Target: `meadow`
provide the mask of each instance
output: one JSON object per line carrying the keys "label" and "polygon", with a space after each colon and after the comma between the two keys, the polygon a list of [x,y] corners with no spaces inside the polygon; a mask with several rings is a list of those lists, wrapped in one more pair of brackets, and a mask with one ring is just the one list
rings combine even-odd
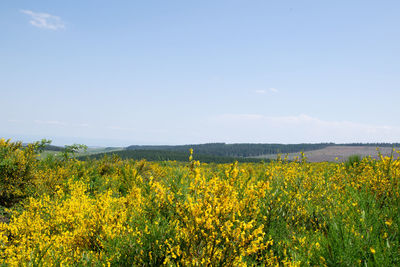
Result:
{"label": "meadow", "polygon": [[110,157],[81,161],[67,154],[60,157],[49,155],[43,159],[38,157],[42,143],[31,144],[24,148],[21,143],[0,139],[0,264],[7,266],[46,266],[50,265],[99,266],[234,266],[391,266],[400,265],[400,210],[400,160],[390,157],[354,159],[344,162],[309,163],[303,154],[292,162],[282,157],[270,162],[217,164],[200,162],[193,159],[192,150],[186,162],[167,161],[151,162]]}

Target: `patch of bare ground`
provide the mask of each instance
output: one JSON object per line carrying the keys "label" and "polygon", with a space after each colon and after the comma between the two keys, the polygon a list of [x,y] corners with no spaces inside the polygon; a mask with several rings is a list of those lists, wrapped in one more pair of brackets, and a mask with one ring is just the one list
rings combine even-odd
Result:
{"label": "patch of bare ground", "polygon": [[[329,146],[322,149],[308,151],[304,153],[307,158],[307,161],[311,162],[336,161],[343,161],[347,160],[349,156],[354,155],[359,155],[363,157],[371,156],[373,158],[378,158],[379,156],[377,148],[383,156],[390,156],[392,152],[392,148],[388,147],[384,147],[362,146]],[[256,158],[261,158],[276,159],[277,155],[276,154],[260,155]],[[300,156],[300,153],[288,153],[287,156],[290,161]],[[396,152],[393,154],[395,158],[399,158],[399,153]],[[282,157],[286,155],[283,154]]]}

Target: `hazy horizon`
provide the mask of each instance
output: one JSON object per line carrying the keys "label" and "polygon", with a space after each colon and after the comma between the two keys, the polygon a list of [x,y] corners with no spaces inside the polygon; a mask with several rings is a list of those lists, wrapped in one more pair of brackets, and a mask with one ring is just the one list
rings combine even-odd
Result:
{"label": "hazy horizon", "polygon": [[400,142],[399,100],[400,96],[400,18],[398,14],[400,2],[396,1],[267,1],[258,0],[247,2],[237,0],[207,1],[132,1],[121,2],[99,1],[23,1],[6,1],[0,4],[0,24],[2,28],[0,56],[0,90],[2,101],[0,108],[0,136],[28,142],[44,138],[51,139],[55,145],[78,143],[94,146],[124,146],[138,144],[173,145],[223,142],[228,143],[361,143]]}
{"label": "hazy horizon", "polygon": [[[226,142],[222,141],[218,142],[187,143],[132,143],[126,140],[100,139],[87,139],[76,137],[61,137],[54,139],[50,138],[52,137],[29,136],[18,135],[14,138],[4,136],[0,136],[0,138],[11,139],[11,141],[20,141],[24,143],[30,143],[42,140],[43,139],[50,140],[52,145],[59,146],[63,146],[75,144],[82,144],[92,148],[99,147],[105,148],[106,147],[126,147],[134,145],[143,146],[152,146],[165,145],[170,146],[189,145],[210,144],[214,143],[237,144],[281,144],[285,145],[302,144],[317,144],[324,143],[336,145],[349,145],[356,144],[356,142],[347,142],[343,143],[333,142],[328,141],[324,142],[293,143],[287,143],[265,142],[262,143],[258,142]],[[358,143],[366,144],[381,143],[400,143],[398,142],[357,142]]]}

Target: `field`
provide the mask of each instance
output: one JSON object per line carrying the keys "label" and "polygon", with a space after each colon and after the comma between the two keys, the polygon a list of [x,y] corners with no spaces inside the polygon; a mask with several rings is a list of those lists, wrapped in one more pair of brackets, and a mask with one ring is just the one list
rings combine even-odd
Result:
{"label": "field", "polygon": [[390,157],[355,159],[344,162],[330,162],[310,163],[303,155],[296,161],[277,160],[266,163],[251,163],[207,164],[194,160],[191,153],[186,162],[166,161],[154,162],[125,160],[115,157],[80,161],[72,157],[59,158],[50,156],[43,159],[38,158],[40,143],[27,146],[0,139],[0,203],[1,207],[0,238],[0,264],[14,266],[22,265],[43,266],[53,265],[104,266],[210,265],[231,266],[261,265],[304,266],[312,265],[333,266],[400,266],[400,161]]}
{"label": "field", "polygon": [[[309,162],[318,162],[329,161],[331,162],[338,161],[342,162],[347,160],[350,156],[354,155],[358,155],[362,157],[370,156],[378,160],[379,156],[378,151],[384,156],[390,156],[393,149],[390,147],[363,146],[340,146],[334,145],[332,146],[328,146],[324,148],[304,152]],[[293,160],[297,157],[300,157],[301,152],[294,153],[282,154],[282,156],[287,156],[289,160]],[[276,159],[278,155],[274,154],[268,154],[266,155],[261,155],[253,158],[268,159]],[[393,156],[397,158],[399,155],[395,153]]]}

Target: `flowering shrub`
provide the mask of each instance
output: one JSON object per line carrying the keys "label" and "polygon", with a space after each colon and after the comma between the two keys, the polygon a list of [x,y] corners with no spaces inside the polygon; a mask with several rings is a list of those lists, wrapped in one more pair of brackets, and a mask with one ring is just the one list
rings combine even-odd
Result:
{"label": "flowering shrub", "polygon": [[48,142],[45,140],[23,147],[21,142],[11,142],[10,140],[0,139],[0,206],[10,206],[27,195],[28,187],[31,185],[34,178],[34,169],[36,162],[37,152],[41,146],[45,145]]}
{"label": "flowering shrub", "polygon": [[[400,161],[389,157],[376,160],[365,158],[350,167],[340,163],[307,163],[305,159],[292,162],[280,160],[269,163],[221,164],[203,164],[192,160],[188,163],[168,162],[150,163],[143,161],[123,161],[117,158],[108,158],[85,162],[70,159],[54,162],[30,160],[35,156],[13,146],[19,146],[3,139],[3,159],[13,158],[13,168],[3,168],[2,174],[7,173],[7,179],[29,174],[32,193],[30,197],[21,202],[23,208],[13,208],[9,211],[12,215],[9,223],[0,223],[0,263],[13,266],[22,265],[145,265],[149,266],[166,265],[222,265],[226,266],[269,265],[297,266],[304,265],[369,265],[392,266],[400,264],[399,208],[400,204]],[[14,186],[2,185],[2,194],[18,195]],[[27,161],[29,171],[24,172]]]}

